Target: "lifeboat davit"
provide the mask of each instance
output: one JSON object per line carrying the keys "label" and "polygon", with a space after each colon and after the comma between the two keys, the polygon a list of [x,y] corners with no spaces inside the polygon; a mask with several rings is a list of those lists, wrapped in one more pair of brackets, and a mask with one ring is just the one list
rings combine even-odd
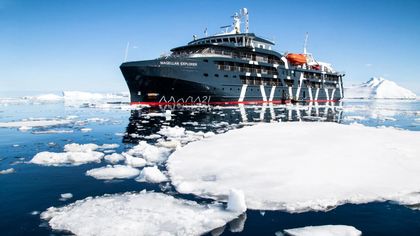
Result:
{"label": "lifeboat davit", "polygon": [[306,55],[304,54],[287,54],[286,59],[287,57],[287,59],[291,64],[298,65],[302,65],[306,63],[307,63]]}

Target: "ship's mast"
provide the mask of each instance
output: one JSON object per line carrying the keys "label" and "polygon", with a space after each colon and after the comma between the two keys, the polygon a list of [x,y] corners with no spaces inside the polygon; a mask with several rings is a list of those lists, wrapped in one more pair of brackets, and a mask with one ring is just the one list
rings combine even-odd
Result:
{"label": "ship's mast", "polygon": [[303,53],[306,54],[307,54],[307,44],[308,36],[308,32],[306,32],[304,44]]}
{"label": "ship's mast", "polygon": [[249,16],[247,8],[244,8],[240,10],[241,15],[245,17],[245,33],[249,33]]}

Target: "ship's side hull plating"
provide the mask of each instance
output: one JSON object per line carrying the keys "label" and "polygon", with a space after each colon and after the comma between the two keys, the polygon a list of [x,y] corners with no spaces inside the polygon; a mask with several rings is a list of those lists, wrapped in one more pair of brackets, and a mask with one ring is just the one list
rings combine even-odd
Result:
{"label": "ship's side hull plating", "polygon": [[214,62],[219,58],[189,58],[187,59],[174,60],[158,59],[149,61],[133,62],[123,63],[120,68],[124,76],[130,91],[131,99],[132,104],[158,105],[171,104],[218,104],[263,103],[267,102],[278,103],[284,103],[292,101],[305,102],[327,102],[340,100],[343,96],[343,90],[341,81],[334,86],[314,86],[310,83],[306,83],[302,75],[295,73],[296,79],[292,79],[293,82],[288,84],[273,82],[276,80],[280,81],[282,79],[275,77],[270,81],[256,82],[251,79],[245,83],[243,78],[248,78],[249,73],[242,73],[234,71],[222,71],[218,69]]}

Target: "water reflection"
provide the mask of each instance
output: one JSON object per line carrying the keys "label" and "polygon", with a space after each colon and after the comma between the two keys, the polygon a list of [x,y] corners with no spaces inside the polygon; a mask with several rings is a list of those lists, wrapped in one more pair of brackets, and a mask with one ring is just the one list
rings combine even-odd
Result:
{"label": "water reflection", "polygon": [[[296,104],[292,105],[277,105],[273,104],[253,105],[242,105],[225,107],[217,106],[190,106],[176,107],[172,106],[144,108],[139,110],[132,110],[123,140],[124,143],[137,143],[138,141],[148,139],[150,135],[155,134],[160,130],[162,126],[178,126],[183,127],[188,130],[197,131],[221,133],[225,132],[230,129],[237,128],[246,125],[262,122],[314,121],[341,122],[342,118],[342,105],[340,101],[339,103],[331,104],[310,103],[305,105]],[[154,141],[149,139],[150,143]]]}

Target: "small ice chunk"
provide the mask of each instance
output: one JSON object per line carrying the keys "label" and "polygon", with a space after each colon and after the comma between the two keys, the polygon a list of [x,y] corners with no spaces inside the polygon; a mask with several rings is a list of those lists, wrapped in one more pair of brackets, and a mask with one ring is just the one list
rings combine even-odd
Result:
{"label": "small ice chunk", "polygon": [[241,213],[246,211],[247,207],[246,208],[245,197],[243,191],[234,189],[231,189],[229,194],[227,206],[227,210],[233,211],[236,212],[241,212]]}
{"label": "small ice chunk", "polygon": [[60,198],[61,196],[60,200],[63,201],[70,199],[74,196],[73,195],[72,193],[62,193],[64,194],[60,194]]}
{"label": "small ice chunk", "polygon": [[161,137],[161,135],[157,134],[153,134],[146,136],[143,138],[148,139],[157,139]]}
{"label": "small ice chunk", "polygon": [[60,125],[64,125],[72,123],[72,122],[73,121],[64,119],[65,120],[60,120],[56,119],[52,120],[42,119],[32,119],[28,120],[14,121],[4,122],[0,122],[0,127],[9,128],[16,128],[20,127],[26,129],[26,127],[44,127]]}
{"label": "small ice chunk", "polygon": [[18,131],[25,132],[32,129],[32,127],[26,126],[22,126],[18,128],[20,130]]}
{"label": "small ice chunk", "polygon": [[176,126],[174,127],[164,127],[157,133],[165,136],[167,137],[176,138],[177,138],[181,137],[185,135],[185,128],[180,127]]}
{"label": "small ice chunk", "polygon": [[237,217],[238,213],[224,210],[221,204],[199,204],[193,201],[180,199],[161,193],[147,192],[143,191],[139,193],[129,193],[108,195],[80,200],[66,206],[57,208],[52,206],[41,214],[41,218],[48,221],[51,228],[55,230],[63,230],[70,231],[76,235],[83,235],[87,236],[100,235],[108,236],[115,235],[201,235],[220,227],[231,221]]}
{"label": "small ice chunk", "polygon": [[156,145],[162,147],[173,149],[175,149],[179,147],[181,147],[181,142],[177,140],[173,140],[167,141],[160,140]]}
{"label": "small ice chunk", "polygon": [[113,153],[109,155],[107,155],[103,158],[110,163],[115,164],[123,160],[125,160],[125,157],[122,155],[117,153]]}
{"label": "small ice chunk", "polygon": [[340,225],[324,225],[320,226],[309,226],[300,228],[288,229],[284,230],[285,235],[290,236],[358,236],[362,235],[362,232],[352,226]]}
{"label": "small ice chunk", "polygon": [[132,155],[130,156],[140,157],[144,158],[147,162],[156,163],[162,162],[166,160],[169,154],[169,149],[161,147],[157,147],[149,144],[145,141],[141,141],[138,145],[135,146],[131,149],[127,151],[127,154]]}
{"label": "small ice chunk", "polygon": [[1,170],[0,171],[0,175],[5,174],[10,174],[15,172],[15,169],[13,168],[7,168],[9,169]]}
{"label": "small ice chunk", "polygon": [[95,144],[90,143],[88,144],[82,144],[72,143],[70,144],[66,144],[64,147],[64,151],[69,152],[82,152],[93,151],[99,148],[99,146]]}
{"label": "small ice chunk", "polygon": [[122,154],[125,158],[125,163],[130,166],[135,167],[143,167],[147,164],[146,160],[140,157],[134,157],[126,153],[122,153]]}
{"label": "small ice chunk", "polygon": [[156,167],[158,166],[154,166],[152,167],[145,167],[141,172],[138,178],[136,178],[136,181],[140,182],[159,183],[163,182],[168,181],[168,178]]}
{"label": "small ice chunk", "polygon": [[84,133],[91,132],[92,130],[92,128],[81,128],[80,131]]}
{"label": "small ice chunk", "polygon": [[89,170],[86,173],[87,176],[91,176],[97,179],[105,180],[118,179],[126,179],[133,178],[139,175],[140,171],[137,169],[130,166],[118,165],[107,165],[106,167],[102,167]]}
{"label": "small ice chunk", "polygon": [[97,148],[104,149],[115,149],[119,147],[121,145],[117,144],[104,144],[100,146]]}

